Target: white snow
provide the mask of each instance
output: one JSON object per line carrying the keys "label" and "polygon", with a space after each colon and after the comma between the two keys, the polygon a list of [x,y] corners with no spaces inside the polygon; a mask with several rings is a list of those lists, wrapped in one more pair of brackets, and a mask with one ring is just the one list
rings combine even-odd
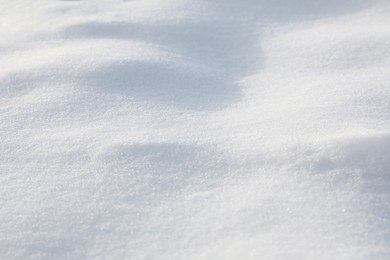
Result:
{"label": "white snow", "polygon": [[390,0],[374,0],[95,0],[0,0],[0,259],[323,259],[390,259]]}

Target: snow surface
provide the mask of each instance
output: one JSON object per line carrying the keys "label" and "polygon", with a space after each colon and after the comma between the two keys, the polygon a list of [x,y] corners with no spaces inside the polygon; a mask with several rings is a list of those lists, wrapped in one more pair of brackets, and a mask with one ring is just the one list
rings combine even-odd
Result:
{"label": "snow surface", "polygon": [[0,259],[355,259],[390,259],[390,0],[194,0],[61,0],[0,0]]}

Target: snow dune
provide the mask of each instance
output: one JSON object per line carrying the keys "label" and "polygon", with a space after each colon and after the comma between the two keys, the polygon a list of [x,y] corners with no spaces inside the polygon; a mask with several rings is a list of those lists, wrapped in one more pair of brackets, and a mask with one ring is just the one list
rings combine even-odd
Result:
{"label": "snow dune", "polygon": [[390,2],[385,0],[212,0],[114,0],[56,0],[0,0],[0,259],[390,259]]}

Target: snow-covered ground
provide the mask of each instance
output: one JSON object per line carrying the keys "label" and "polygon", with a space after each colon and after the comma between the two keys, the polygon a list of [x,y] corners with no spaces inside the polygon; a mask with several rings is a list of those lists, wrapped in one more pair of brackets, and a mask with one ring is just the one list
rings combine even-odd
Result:
{"label": "snow-covered ground", "polygon": [[0,0],[0,259],[318,259],[390,259],[390,0],[84,0]]}

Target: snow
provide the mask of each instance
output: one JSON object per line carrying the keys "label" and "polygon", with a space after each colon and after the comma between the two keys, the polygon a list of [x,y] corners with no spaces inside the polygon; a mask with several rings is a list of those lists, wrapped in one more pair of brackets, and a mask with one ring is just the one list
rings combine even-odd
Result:
{"label": "snow", "polygon": [[390,2],[386,0],[239,0],[114,0],[39,0],[0,1],[0,259],[377,259],[390,259],[390,85]]}

